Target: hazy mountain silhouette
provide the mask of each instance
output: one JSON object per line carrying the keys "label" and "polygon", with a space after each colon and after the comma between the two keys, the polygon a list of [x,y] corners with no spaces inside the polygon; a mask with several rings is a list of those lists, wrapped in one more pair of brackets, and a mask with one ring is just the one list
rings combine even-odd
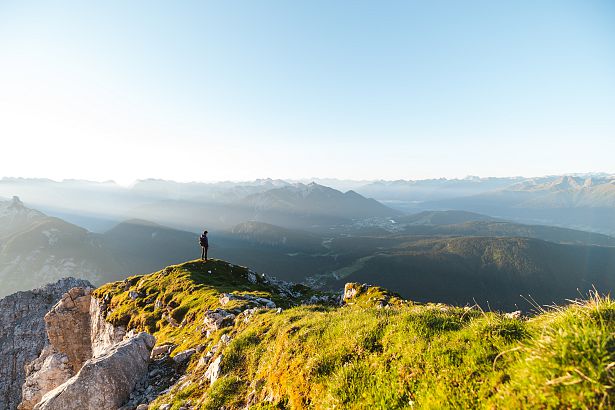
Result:
{"label": "hazy mountain silhouette", "polygon": [[571,176],[559,176],[528,179],[504,189],[472,196],[422,203],[422,206],[432,209],[455,209],[471,211],[524,222],[562,226],[610,234],[615,234],[615,177],[609,176],[577,177]]}
{"label": "hazy mountain silhouette", "polygon": [[557,243],[570,244],[578,244],[608,246],[615,246],[615,238],[601,234],[592,232],[542,225],[529,225],[500,220],[480,214],[462,211],[428,211],[395,219],[401,225],[398,231],[405,234],[435,236],[474,236],[497,237],[523,237],[540,239]]}

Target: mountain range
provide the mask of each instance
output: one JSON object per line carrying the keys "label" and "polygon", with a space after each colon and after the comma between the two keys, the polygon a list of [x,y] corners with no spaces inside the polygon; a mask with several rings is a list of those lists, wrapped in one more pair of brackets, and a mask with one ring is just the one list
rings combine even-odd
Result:
{"label": "mountain range", "polygon": [[[283,226],[251,219],[232,225],[229,219],[225,225],[231,228],[210,230],[210,255],[273,274],[282,279],[301,282],[325,289],[334,289],[347,280],[381,284],[407,297],[462,304],[475,301],[496,308],[531,308],[520,295],[532,295],[538,303],[549,303],[577,296],[577,287],[582,293],[593,287],[608,293],[613,289],[615,239],[606,235],[564,228],[520,224],[466,211],[428,211],[407,215],[397,211],[389,217],[389,209],[351,192],[346,194],[314,184],[310,185],[291,185],[248,196],[253,209],[267,209],[261,215],[286,214],[293,222]],[[93,232],[25,206],[18,198],[0,203],[3,232],[0,241],[0,296],[72,275],[89,280],[95,285],[152,270],[200,255],[196,233],[164,226],[146,219],[128,219],[101,233]],[[318,213],[345,201],[356,203],[355,213],[344,217],[336,208],[325,219]],[[307,223],[314,215],[324,225],[316,226]],[[186,217],[185,213],[177,212],[177,218]]]}
{"label": "mountain range", "polygon": [[[318,183],[267,179],[239,182],[187,183],[159,180],[141,180],[128,187],[118,185],[110,181],[103,183],[77,180],[55,181],[44,179],[6,178],[0,179],[0,196],[9,197],[19,195],[36,209],[96,232],[104,232],[123,220],[134,218],[152,220],[163,225],[196,232],[194,225],[209,224],[217,229],[229,229],[236,224],[249,220],[256,220],[277,225],[302,229],[321,226],[349,219],[380,215],[384,212],[395,215],[395,211],[386,210],[366,198],[372,198],[391,208],[408,213],[435,210],[463,210],[524,223],[558,226],[615,235],[615,176],[608,174],[588,174],[584,175],[561,175],[532,178],[524,177],[480,178],[379,181],[356,181],[328,179],[317,179]],[[312,192],[316,207],[300,208],[292,197],[299,198],[306,192]],[[337,198],[334,206],[318,209],[331,195]],[[347,215],[341,209],[342,205],[349,210]],[[345,191],[329,188],[327,184]],[[301,206],[308,204],[302,200]]]}

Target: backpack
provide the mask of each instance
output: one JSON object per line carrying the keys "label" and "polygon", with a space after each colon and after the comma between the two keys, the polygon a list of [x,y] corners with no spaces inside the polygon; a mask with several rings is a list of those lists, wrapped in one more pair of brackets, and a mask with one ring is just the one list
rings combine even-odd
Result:
{"label": "backpack", "polygon": [[199,242],[201,246],[206,246],[208,245],[208,241],[206,236],[205,235],[201,235],[199,239]]}

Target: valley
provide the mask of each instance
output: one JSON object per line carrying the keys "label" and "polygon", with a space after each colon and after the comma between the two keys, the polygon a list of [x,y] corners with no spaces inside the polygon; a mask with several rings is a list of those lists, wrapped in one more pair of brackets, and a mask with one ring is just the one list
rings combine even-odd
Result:
{"label": "valley", "polygon": [[[120,198],[132,198],[127,203],[135,204],[145,198],[156,202],[124,210],[126,216],[139,214],[139,218],[121,220],[102,232],[94,232],[25,206],[18,197],[3,202],[3,228],[0,244],[0,296],[27,289],[68,276],[77,276],[98,285],[196,257],[200,253],[197,241],[198,231],[203,225],[209,229],[211,241],[210,255],[267,272],[281,279],[302,283],[325,290],[338,288],[347,280],[384,286],[410,299],[463,305],[476,303],[487,309],[520,309],[527,312],[539,305],[556,303],[585,294],[592,289],[608,293],[613,289],[615,281],[615,238],[601,233],[544,225],[528,225],[464,210],[407,213],[389,208],[350,191],[345,193],[316,184],[294,184],[267,180],[244,185],[188,186],[160,181],[138,184],[133,189],[139,194],[113,193],[119,211]],[[79,183],[72,182],[65,189],[78,194]],[[178,199],[162,199],[166,195]]]}

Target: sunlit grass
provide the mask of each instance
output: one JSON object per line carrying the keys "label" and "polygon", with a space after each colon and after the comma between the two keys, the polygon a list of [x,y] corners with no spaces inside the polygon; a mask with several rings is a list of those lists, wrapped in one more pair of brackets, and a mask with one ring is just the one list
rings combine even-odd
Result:
{"label": "sunlit grass", "polygon": [[[515,318],[474,308],[459,308],[442,305],[418,305],[390,298],[385,290],[374,288],[360,295],[353,306],[293,306],[298,300],[284,300],[271,288],[263,284],[255,285],[246,280],[247,270],[218,261],[208,266],[192,261],[152,275],[130,279],[128,290],[123,283],[110,284],[96,292],[97,296],[113,295],[109,320],[154,332],[159,343],[172,342],[180,345],[177,350],[202,345],[206,347],[203,354],[226,332],[233,338],[223,349],[222,375],[211,387],[203,376],[206,368],[195,366],[201,355],[195,355],[188,368],[188,384],[158,399],[151,408],[167,402],[176,410],[187,403],[202,409],[245,408],[248,396],[254,409],[330,409],[374,409],[407,408],[436,409],[483,408],[487,409],[534,408],[614,408],[613,387],[615,376],[615,301],[594,294],[586,300],[546,310],[531,318]],[[206,338],[199,328],[204,311],[219,308],[219,294],[232,291],[251,292],[274,299],[286,308],[280,313],[272,309],[258,311],[248,323],[238,320],[233,327],[219,331]],[[172,306],[170,314],[184,326],[174,327],[162,318],[162,309],[154,309],[154,301],[160,299]],[[128,295],[130,290],[138,291],[141,296],[133,301]],[[380,307],[382,300],[392,300],[392,305]],[[233,307],[242,308],[243,301],[233,301]]]}

